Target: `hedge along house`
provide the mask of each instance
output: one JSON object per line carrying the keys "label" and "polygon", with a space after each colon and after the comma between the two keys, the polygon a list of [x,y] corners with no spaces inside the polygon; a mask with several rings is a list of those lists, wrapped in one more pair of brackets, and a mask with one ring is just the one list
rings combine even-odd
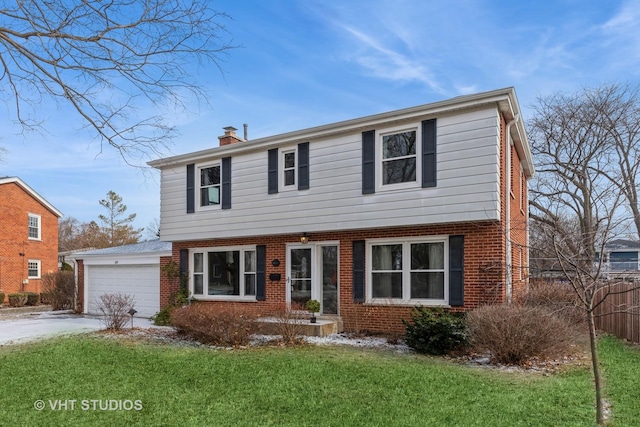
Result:
{"label": "hedge along house", "polygon": [[[470,309],[484,303],[505,301],[526,289],[527,256],[527,181],[535,172],[514,88],[507,88],[248,141],[235,135],[235,128],[227,127],[218,147],[149,162],[161,171],[161,240],[173,242],[172,258],[186,277],[191,296],[210,304],[249,307],[260,313],[299,305],[311,298],[321,302],[321,314],[341,317],[346,330],[390,331],[403,329],[401,321],[415,305],[448,307],[455,310]],[[179,288],[177,279],[162,284],[161,307],[170,303],[169,296]]]}

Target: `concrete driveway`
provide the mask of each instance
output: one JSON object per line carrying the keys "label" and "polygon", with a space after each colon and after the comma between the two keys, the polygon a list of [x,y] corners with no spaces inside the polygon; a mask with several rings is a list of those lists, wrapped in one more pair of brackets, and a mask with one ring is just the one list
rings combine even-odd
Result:
{"label": "concrete driveway", "polygon": [[[75,315],[69,312],[62,311],[47,311],[43,312],[30,313],[18,316],[0,316],[0,345],[14,344],[60,335],[80,333],[100,330],[104,329],[104,325],[98,316],[79,315]],[[136,317],[133,321],[134,327],[149,327],[153,325],[149,319]]]}

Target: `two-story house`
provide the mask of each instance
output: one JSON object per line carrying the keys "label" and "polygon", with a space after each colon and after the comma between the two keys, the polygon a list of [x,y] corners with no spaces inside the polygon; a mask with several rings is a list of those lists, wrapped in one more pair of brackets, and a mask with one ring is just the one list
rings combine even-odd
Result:
{"label": "two-story house", "polygon": [[[172,257],[188,278],[189,292],[197,299],[211,304],[242,305],[263,313],[315,299],[321,303],[321,314],[340,316],[346,328],[385,332],[402,328],[401,318],[408,318],[411,308],[417,305],[449,307],[456,310],[469,309],[484,303],[505,301],[525,289],[527,274],[527,180],[535,173],[515,90],[507,88],[252,140],[238,137],[232,127],[226,128],[218,147],[149,162],[161,171],[161,239],[173,243]],[[165,305],[177,285],[161,284],[161,305]]]}
{"label": "two-story house", "polygon": [[61,212],[18,177],[5,177],[0,179],[0,291],[6,294],[16,292],[27,291],[41,293],[41,277],[48,272],[54,272],[58,270],[58,219],[62,216]]}

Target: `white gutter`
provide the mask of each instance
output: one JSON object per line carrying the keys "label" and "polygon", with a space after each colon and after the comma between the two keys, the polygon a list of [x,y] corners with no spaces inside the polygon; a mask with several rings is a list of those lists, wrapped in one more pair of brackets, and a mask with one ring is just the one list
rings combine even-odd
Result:
{"label": "white gutter", "polygon": [[507,148],[506,159],[506,187],[505,226],[506,252],[505,256],[506,260],[506,275],[505,279],[507,303],[510,304],[512,300],[512,287],[513,283],[512,260],[512,244],[510,236],[511,222],[510,220],[511,204],[511,150],[512,142],[510,128],[520,118],[518,113],[506,126],[506,144]]}

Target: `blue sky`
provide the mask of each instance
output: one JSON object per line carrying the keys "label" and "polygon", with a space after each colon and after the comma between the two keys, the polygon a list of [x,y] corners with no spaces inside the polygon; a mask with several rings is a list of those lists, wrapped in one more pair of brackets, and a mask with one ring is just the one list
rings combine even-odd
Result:
{"label": "blue sky", "polygon": [[[324,0],[217,1],[215,8],[231,16],[225,23],[234,44],[243,46],[231,51],[221,64],[222,73],[215,67],[193,69],[198,82],[212,94],[210,106],[190,104],[190,111],[167,111],[167,121],[180,131],[167,155],[180,154],[216,146],[223,127],[233,125],[241,136],[243,122],[248,124],[251,139],[422,104],[466,94],[514,86],[526,119],[530,117],[537,97],[559,91],[570,92],[611,82],[640,83],[640,3],[633,1],[539,1],[441,0],[336,1]],[[18,134],[12,123],[0,120],[0,145],[9,151],[0,165],[0,176],[18,176],[65,214],[86,222],[95,219],[103,210],[98,203],[110,189],[121,195],[130,213],[137,213],[136,227],[147,227],[159,214],[160,193],[158,173],[144,173],[125,164],[113,150],[101,149],[61,105],[43,103],[40,109],[46,122],[47,133]]]}

